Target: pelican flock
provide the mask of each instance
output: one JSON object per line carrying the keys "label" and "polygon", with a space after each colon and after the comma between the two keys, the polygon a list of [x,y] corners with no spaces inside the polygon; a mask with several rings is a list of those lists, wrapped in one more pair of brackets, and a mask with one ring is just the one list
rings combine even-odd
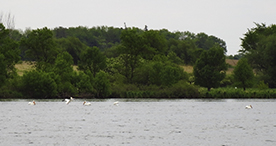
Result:
{"label": "pelican flock", "polygon": [[[63,101],[68,105],[70,102],[74,100],[73,96],[72,98],[71,96],[70,99],[65,99],[61,100]],[[85,106],[91,106],[91,103],[86,101],[84,101],[83,104]],[[28,102],[28,105],[36,105],[36,102],[33,100],[32,102]],[[119,105],[119,101],[115,101],[114,103],[113,101],[113,105],[119,106],[117,105]],[[252,107],[250,104],[251,108],[252,108]]]}
{"label": "pelican flock", "polygon": [[85,106],[90,106],[92,104],[89,102],[84,101],[83,104]]}
{"label": "pelican flock", "polygon": [[36,105],[35,101],[33,99],[33,101],[28,103],[28,105]]}

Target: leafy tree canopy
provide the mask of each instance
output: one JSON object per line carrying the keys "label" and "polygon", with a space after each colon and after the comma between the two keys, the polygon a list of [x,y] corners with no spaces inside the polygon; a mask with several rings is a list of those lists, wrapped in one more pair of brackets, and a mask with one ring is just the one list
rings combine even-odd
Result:
{"label": "leafy tree canopy", "polygon": [[235,68],[233,72],[234,79],[236,83],[237,88],[238,87],[242,87],[245,91],[245,89],[253,86],[253,84],[254,74],[252,69],[248,63],[246,58],[243,58],[239,60],[236,67]]}
{"label": "leafy tree canopy", "polygon": [[2,54],[1,60],[2,70],[1,68],[2,75],[4,78],[8,78],[15,74],[15,65],[20,59],[20,55],[19,57],[20,51],[18,47],[19,46],[17,42],[10,38],[9,34],[9,30],[6,29],[2,23],[0,23],[0,55]]}
{"label": "leafy tree canopy", "polygon": [[265,82],[269,83],[269,87],[271,87],[275,88],[276,86],[276,79],[275,75],[276,71],[276,57],[275,59],[276,51],[276,25],[267,26],[264,24],[257,24],[256,22],[256,27],[248,30],[248,32],[244,34],[245,37],[241,39],[242,41],[242,49],[238,51],[243,52],[243,56],[247,58],[249,63],[252,67],[252,68],[256,70],[257,74],[258,74],[263,77]]}
{"label": "leafy tree canopy", "polygon": [[50,66],[54,64],[55,60],[56,57],[59,51],[58,50],[56,47],[56,44],[54,40],[52,31],[46,27],[42,29],[32,30],[27,36],[22,38],[21,41],[21,46],[25,49],[26,57],[31,59],[32,61],[36,61],[36,63],[35,65],[37,69],[47,70]]}
{"label": "leafy tree canopy", "polygon": [[106,58],[103,54],[102,51],[101,53],[97,47],[91,47],[93,48],[87,47],[85,51],[82,52],[80,56],[80,60],[78,65],[78,69],[86,72],[88,70],[92,73],[95,78],[97,72],[106,68]]}
{"label": "leafy tree canopy", "polygon": [[209,50],[202,53],[200,57],[196,62],[193,69],[193,73],[195,78],[195,84],[208,88],[208,92],[211,88],[214,88],[219,87],[220,83],[224,78],[226,73],[224,72],[227,70],[227,66],[225,60],[224,49],[218,46],[215,46]]}

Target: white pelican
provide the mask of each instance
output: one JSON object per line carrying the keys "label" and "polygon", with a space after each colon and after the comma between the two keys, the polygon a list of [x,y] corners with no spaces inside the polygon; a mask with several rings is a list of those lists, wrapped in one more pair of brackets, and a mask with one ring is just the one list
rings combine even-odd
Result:
{"label": "white pelican", "polygon": [[33,101],[28,103],[28,105],[36,105],[35,101],[33,99]]}
{"label": "white pelican", "polygon": [[116,101],[112,104],[118,106],[119,102],[120,101]]}
{"label": "white pelican", "polygon": [[92,103],[84,101],[83,104],[83,105],[88,106],[92,105],[90,104]]}
{"label": "white pelican", "polygon": [[248,105],[244,108],[248,109],[252,109],[253,108],[252,105]]}
{"label": "white pelican", "polygon": [[73,100],[74,100],[73,97],[70,97],[70,99],[66,99],[62,100],[65,101],[67,105]]}

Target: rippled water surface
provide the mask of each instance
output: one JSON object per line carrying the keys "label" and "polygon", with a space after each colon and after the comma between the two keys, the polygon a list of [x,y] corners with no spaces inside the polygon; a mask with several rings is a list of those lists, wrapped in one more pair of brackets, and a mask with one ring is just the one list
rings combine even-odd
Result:
{"label": "rippled water surface", "polygon": [[[121,145],[136,146],[231,146],[245,145],[254,146],[276,146],[276,100],[128,100],[120,99],[118,106],[113,105],[114,99],[102,101],[91,101],[92,106],[82,106],[82,100],[75,100],[68,105],[58,100],[40,101],[36,101],[37,105],[34,106],[28,105],[28,101],[21,100],[13,101],[0,102],[0,145],[7,146],[12,145],[16,146],[25,145],[48,145],[75,146],[79,145],[104,146],[117,146]],[[253,109],[245,109],[245,105],[253,105]]]}

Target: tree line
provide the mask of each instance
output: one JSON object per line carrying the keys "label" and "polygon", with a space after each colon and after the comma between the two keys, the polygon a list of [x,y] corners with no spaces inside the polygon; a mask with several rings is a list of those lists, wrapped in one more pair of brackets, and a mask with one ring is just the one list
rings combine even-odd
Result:
{"label": "tree line", "polygon": [[[59,27],[53,29],[45,28],[32,30],[28,29],[24,31],[12,29],[6,29],[3,24],[0,24],[0,66],[1,70],[0,77],[1,82],[0,86],[1,90],[0,95],[1,98],[55,98],[72,96],[92,98],[131,97],[178,98],[193,98],[202,96],[200,91],[202,87],[206,87],[208,91],[212,88],[227,86],[236,86],[244,88],[248,88],[253,87],[256,77],[253,73],[254,65],[251,69],[249,49],[243,51],[242,56],[245,61],[240,61],[234,71],[234,75],[226,75],[226,71],[229,66],[225,61],[227,49],[226,44],[223,40],[214,36],[203,33],[194,34],[188,31],[182,32],[171,32],[165,29],[157,30],[140,29],[135,27],[116,28],[107,26],[87,28],[82,26],[65,28]],[[27,61],[35,67],[30,71],[26,71],[22,77],[18,75],[14,65],[21,61]],[[194,70],[192,74],[186,73],[180,65],[194,65]],[[267,83],[268,80],[261,80],[268,76],[258,76],[260,81]],[[243,41],[248,41],[246,33]],[[267,75],[266,72],[261,72]],[[76,66],[77,70],[73,68]]]}

